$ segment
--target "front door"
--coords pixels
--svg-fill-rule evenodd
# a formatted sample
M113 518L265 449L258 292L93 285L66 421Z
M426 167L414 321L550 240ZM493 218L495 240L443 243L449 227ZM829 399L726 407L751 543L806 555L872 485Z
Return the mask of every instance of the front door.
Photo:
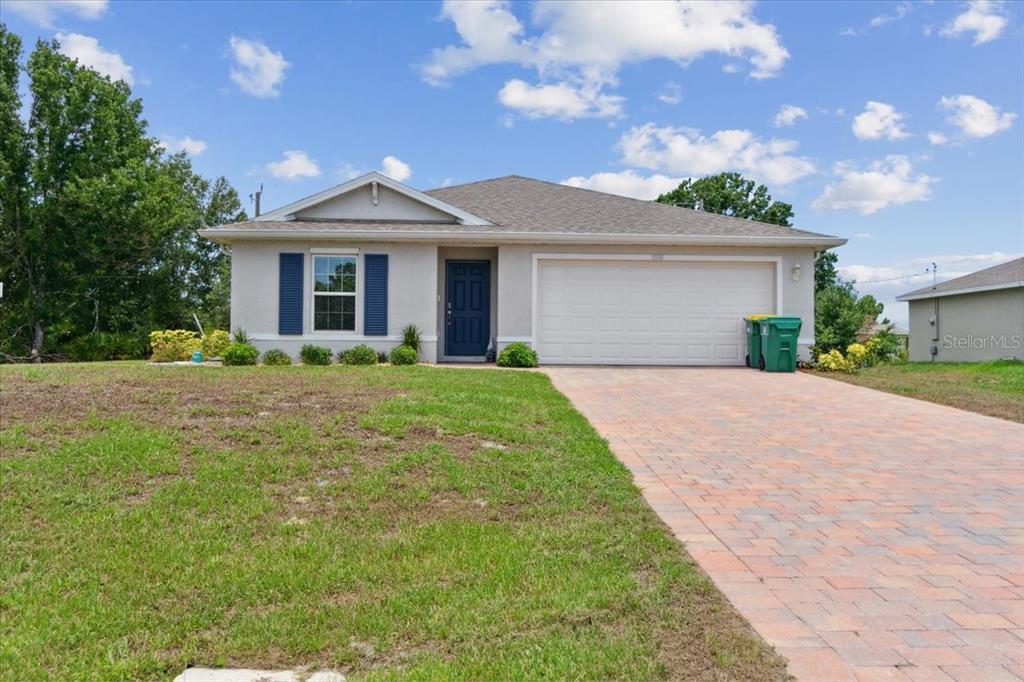
M446 274L445 315L446 319L445 352L447 356L484 356L490 337L490 261L446 261Z

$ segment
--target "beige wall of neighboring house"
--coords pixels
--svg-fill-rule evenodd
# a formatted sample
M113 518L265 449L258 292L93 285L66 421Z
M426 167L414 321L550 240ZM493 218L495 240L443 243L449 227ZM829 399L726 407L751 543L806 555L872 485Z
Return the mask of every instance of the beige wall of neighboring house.
M909 353L911 361L973 362L1005 358L1024 359L1024 286L1004 289L918 299L909 301L910 344ZM938 353L933 356L930 349L935 346Z

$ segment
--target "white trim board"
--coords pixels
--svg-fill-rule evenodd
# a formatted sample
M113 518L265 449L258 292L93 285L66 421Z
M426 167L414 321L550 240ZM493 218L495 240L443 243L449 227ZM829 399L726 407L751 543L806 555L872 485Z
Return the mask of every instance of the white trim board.
M949 296L1000 290L1024 287L1024 281L1018 281L1000 284L986 285L957 289L921 292L914 294L907 294L896 297L895 301L905 302Z
M531 288L531 334L528 341L533 348L537 349L536 338L538 326L538 306L539 260L633 261L650 262L758 262L775 264L775 315L782 315L782 258L778 256L731 256L709 255L644 254L609 254L587 253L534 253L532 259Z
M414 189L378 172L374 171L315 194L305 197L282 207L253 218L255 222L274 221L294 221L296 212L352 191L371 183L375 182L409 198L452 216L465 225L490 225L490 222L469 212Z
M309 341L328 342L332 341L341 342L371 342L376 341L399 342L404 341L401 335L371 336L356 334L352 332L314 332L303 334L286 335L274 334L254 334L250 335L253 340L260 341ZM438 337L434 335L423 335L420 341L424 343L437 343Z

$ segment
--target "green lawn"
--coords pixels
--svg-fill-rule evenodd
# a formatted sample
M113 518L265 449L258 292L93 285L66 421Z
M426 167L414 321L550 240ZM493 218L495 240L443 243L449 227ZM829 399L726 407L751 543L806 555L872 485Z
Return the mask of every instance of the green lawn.
M1018 422L1024 422L1024 363L1015 361L994 361L981 363L912 363L885 365L862 369L855 374L821 373L817 374L867 387L929 401Z
M107 363L98 365L0 366L0 588L0 676L4 679L169 679L189 665L336 668L355 678L466 679L555 678L741 680L785 679L784 664L747 626L657 519L600 437L541 373L406 367L209 368Z

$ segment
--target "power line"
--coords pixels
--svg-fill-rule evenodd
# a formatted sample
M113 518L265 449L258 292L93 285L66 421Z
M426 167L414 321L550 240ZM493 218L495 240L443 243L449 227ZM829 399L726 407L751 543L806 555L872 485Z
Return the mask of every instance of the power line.
M906 274L894 277L870 280L858 280L856 284L863 284L885 282L906 279L931 273L934 275L937 268L933 267L925 268L923 271Z

